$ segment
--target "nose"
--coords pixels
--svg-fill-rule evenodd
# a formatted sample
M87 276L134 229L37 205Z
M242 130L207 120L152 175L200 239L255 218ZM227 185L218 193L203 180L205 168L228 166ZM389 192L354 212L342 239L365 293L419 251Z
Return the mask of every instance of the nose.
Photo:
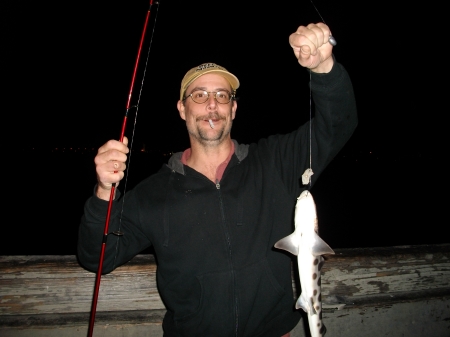
M217 104L217 102L215 98L215 93L211 92L212 93L209 93L208 99L206 103L207 103L207 107L209 108L213 107L214 109Z

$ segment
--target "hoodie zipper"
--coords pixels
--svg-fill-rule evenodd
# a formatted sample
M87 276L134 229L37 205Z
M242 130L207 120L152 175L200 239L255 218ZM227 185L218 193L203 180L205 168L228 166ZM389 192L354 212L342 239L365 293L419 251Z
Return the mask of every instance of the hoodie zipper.
M235 309L235 336L237 337L238 335L239 319L238 300L236 292L236 279L234 270L233 265L232 253L231 242L230 236L226 226L225 212L224 211L223 202L221 193L219 180L216 180L216 188L218 191L219 200L220 208L222 215L222 222L224 229L224 234L225 234L228 247L229 254L229 258L231 269L231 274L233 282L234 299Z

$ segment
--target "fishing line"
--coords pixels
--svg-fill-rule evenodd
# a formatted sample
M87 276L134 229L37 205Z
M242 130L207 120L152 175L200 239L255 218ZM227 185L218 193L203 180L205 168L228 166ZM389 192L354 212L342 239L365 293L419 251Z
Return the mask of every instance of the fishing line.
M315 5L312 0L310 0L311 3L314 8L324 24L326 24L325 20L323 18ZM337 44L337 42L335 38L330 34L329 39L328 39L330 44L333 46L336 46Z
M91 308L88 332L88 337L92 337L95 322L95 318L99 292L100 284L102 273L106 244L109 233L108 232L111 212L115 195L116 183L113 183L111 187L103 235L98 267L95 282L93 299ZM128 116L130 109L130 104L134 85L141 52L151 12L151 9L153 5L153 0L150 0L150 3L145 20L144 27L142 31L139 47L134 69L127 102L125 115L123 120L120 138L120 142L123 142ZM119 230L111 233L120 237L124 234ZM151 44L150 43L147 58L146 69L147 66ZM117 244L116 246L116 252L114 260L114 267L117 254ZM141 83L141 90L139 96L141 95L144 77ZM138 104L135 119L135 125L137 116ZM134 141L132 136L131 143ZM133 137L134 135L134 131L135 127L133 129ZM155 19L154 26L156 22L156 17ZM122 204L122 211L123 209L123 202ZM155 4L159 4L157 1ZM130 155L131 157L131 150ZM154 33L154 27L153 28Z
M309 84L310 88L309 93L309 168L307 168L304 172L302 176L302 181L303 185L308 185L308 191L311 187L311 176L314 174L312 170L312 97L311 82L312 78L311 73L312 72L309 68L310 77L309 75Z
M311 73L312 71L310 70L310 81L309 100L309 143L310 169L309 184L309 188L311 188L311 175L313 174L312 169L312 95L311 84L312 78Z
M129 157L128 156L127 171L125 177L124 190L122 200L122 205L119 220L119 225L118 230L112 233L118 236L123 236L123 234L120 229L121 229L122 218L126 193L128 178L129 173L131 164L131 157L133 145L138 113L140 100L141 100L142 92L143 88L149 61L149 58L157 20L159 8L159 2L154 2L157 6L152 32L150 37L149 46L143 72L143 75L139 92L136 106L136 110L132 132ZM119 239L116 243L116 248L113 266L113 268L115 267L118 250Z
M312 170L312 95L311 82L312 78L311 73L311 69L309 69L310 76L309 77L309 84L310 88L309 93L309 167L304 172L302 176L302 181L303 185L309 185L308 188L309 190L311 187L311 176L314 174ZM328 41L332 46L336 46L337 42L335 38L330 33ZM309 0L324 24L326 23L319 11L315 5L312 0Z

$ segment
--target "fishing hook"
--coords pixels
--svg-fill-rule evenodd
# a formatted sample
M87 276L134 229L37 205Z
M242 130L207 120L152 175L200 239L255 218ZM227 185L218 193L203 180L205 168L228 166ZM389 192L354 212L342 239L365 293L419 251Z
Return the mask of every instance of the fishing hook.
M105 251L111 212L115 193L116 183L113 183L111 189L104 229L99 262L96 278L93 298L88 331L88 337L92 337L95 320L96 310L103 265ZM150 4L147 13L144 24L134 68L127 102L125 115L123 120L120 138L120 142L123 142L130 106L131 99L141 52L144 40L151 11L153 4L153 0L150 0ZM118 230L111 234L120 236L124 234ZM151 43L149 44L149 50L150 52ZM141 84L141 91L142 89L143 81ZM156 1L155 4L160 5ZM147 62L148 60L148 54L147 56Z

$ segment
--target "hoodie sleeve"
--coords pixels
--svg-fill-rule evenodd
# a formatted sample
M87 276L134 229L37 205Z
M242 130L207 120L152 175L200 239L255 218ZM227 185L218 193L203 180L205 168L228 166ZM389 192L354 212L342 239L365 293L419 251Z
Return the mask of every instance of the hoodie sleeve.
M311 73L311 79L310 86L315 107L314 116L311 121L311 133L309 121L302 125L294 132L284 135L273 136L268 142L275 154L275 165L286 188L296 198L304 188L301 181L301 177L304 171L310 167L310 141L311 143L311 168L314 173L311 179L312 186L322 172L348 141L356 128L358 122L356 104L352 84L348 74L344 67L335 61L333 68L329 73L323 74Z
M152 244L140 228L139 211L136 206L138 203L135 191L127 192L126 205L122 205L124 201L118 189L112 206L106 239L104 236L104 232L108 207L108 201L101 200L95 194L86 201L84 208L84 213L81 219L78 236L77 255L79 261L82 266L88 270L95 272L98 268L102 246L105 244L105 250L102 273L105 274L110 272L122 264L128 261L145 248ZM127 234L120 237L112 233L119 230ZM122 212L122 208L127 208L126 212Z

